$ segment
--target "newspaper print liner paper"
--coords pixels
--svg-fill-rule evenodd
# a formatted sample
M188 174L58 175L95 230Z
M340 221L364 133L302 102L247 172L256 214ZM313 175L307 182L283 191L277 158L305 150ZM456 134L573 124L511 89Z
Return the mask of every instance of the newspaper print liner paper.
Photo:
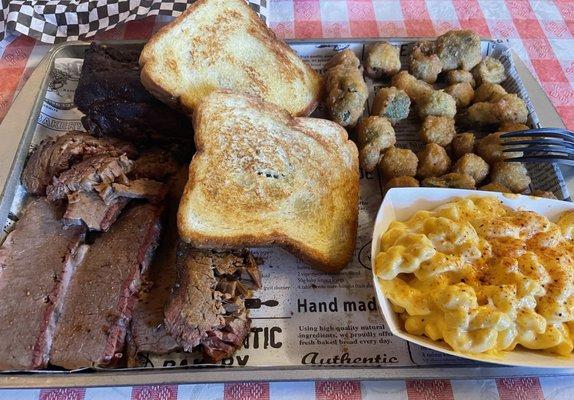
M56 43L77 40L94 36L98 32L109 30L120 24L130 21L156 15L164 15L176 17L182 13L195 0L99 0L95 1L83 0L58 0L38 1L30 0L18 1L2 0L2 9L0 13L0 41L8 34L15 32L34 38L45 43ZM268 0L247 0L251 7L266 21Z
M261 367L273 365L312 367L318 365L371 366L413 368L420 366L467 366L473 362L441 353L412 344L392 334L384 320L375 302L370 266L370 248L374 221L383 197L383 184L378 172L361 174L359 225L355 254L349 266L338 275L326 275L312 269L279 248L253 249L254 253L262 259L263 288L256 292L249 307L253 321L251 333L237 353L221 362L222 365ZM80 120L82 115L72 103L83 60L72 58L57 58L32 141L32 149L44 137L61 134L72 129L83 129ZM534 127L540 125L536 113L513 64L510 50L505 42L483 41L481 54L494 56L502 61L510 76L504 84L507 90L520 93L527 103L530 122ZM293 44L294 50L319 71L337 51L350 47L361 59L366 52L363 43L341 43L324 44ZM552 191L561 199L569 196L559 169L552 165L534 165L528 170L533 180L532 190L538 189ZM165 355L140 354L142 366L149 368L166 368L204 364L200 354L177 352ZM398 137L400 147L408 147L418 151L423 145L419 138L420 123L414 114L402 125ZM11 209L12 213L4 227L4 235L14 226L26 197L23 187L19 185ZM374 93L384 82L367 79L370 94L367 110L372 106ZM407 63L408 45L402 45L402 62ZM313 116L324 116L325 109L320 107ZM403 44L409 40L391 40L395 44ZM52 370L35 373L66 373Z

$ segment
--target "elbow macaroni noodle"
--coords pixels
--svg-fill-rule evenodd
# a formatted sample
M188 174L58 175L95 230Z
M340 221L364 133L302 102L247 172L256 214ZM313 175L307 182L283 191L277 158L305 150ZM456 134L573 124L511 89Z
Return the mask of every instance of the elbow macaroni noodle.
M404 324L404 329L410 334L427 336L432 340L443 340L457 352L478 353L512 350L518 345L530 349L543 350L562 355L570 355L574 346L574 211L564 212L556 223L550 222L546 217L530 211L511 210L494 198L468 198L449 203L432 211L419 211L406 222L394 221L380 239L380 252L375 259L375 271L383 291Z

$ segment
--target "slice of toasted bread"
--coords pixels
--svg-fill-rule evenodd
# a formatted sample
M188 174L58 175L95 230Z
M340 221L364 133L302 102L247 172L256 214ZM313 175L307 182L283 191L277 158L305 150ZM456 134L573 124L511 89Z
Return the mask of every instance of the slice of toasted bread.
M288 46L276 37L244 0L197 0L182 15L155 34L145 46L140 57L142 84L160 100L190 113L205 95L216 89L225 89L258 96L287 110L293 115L306 116L314 110L321 95L321 77Z
M216 91L207 96L195 110L193 119L197 151L190 165L189 178L178 210L178 226L181 238L199 248L266 246L277 244L284 247L313 266L328 272L337 272L349 262L353 254L357 230L359 179L358 152L354 143L349 140L345 129L330 121L312 118L291 117L288 112L254 97L226 92Z

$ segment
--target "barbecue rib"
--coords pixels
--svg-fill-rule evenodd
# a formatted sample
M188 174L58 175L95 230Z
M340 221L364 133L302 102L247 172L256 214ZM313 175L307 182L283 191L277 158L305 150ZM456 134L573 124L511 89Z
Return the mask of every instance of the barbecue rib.
M84 252L85 246L80 246L85 232L85 227L75 227L68 229L63 229L60 221L61 209L42 198L31 200L24 208L23 213L15 228L9 235L0 249L0 294L3 299L0 303L0 370L26 370L44 368L46 365L56 323L62 308L62 301L69 287L70 279Z
M151 261L160 233L160 209L152 204L135 205L125 211L107 233L102 234L90 247L83 261L77 268L72 280L56 330L50 356L50 363L69 369L94 366L111 366L120 359L125 337L126 329L130 320L135 299L135 293L139 290L142 275Z

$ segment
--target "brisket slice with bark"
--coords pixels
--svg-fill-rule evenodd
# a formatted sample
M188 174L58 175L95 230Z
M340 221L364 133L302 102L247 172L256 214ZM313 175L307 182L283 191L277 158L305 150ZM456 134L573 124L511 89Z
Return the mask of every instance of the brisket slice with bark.
M70 279L76 266L84 252L85 246L80 246L85 232L85 227L75 227L63 230L60 220L61 209L42 198L31 200L24 208L22 216L0 249L0 322L0 370L28 370L46 367L55 326L62 307L62 301L68 289Z
M140 68L138 62L140 50L127 52L114 49L113 47L92 43L85 53L83 66L74 101L80 111L87 115L81 120L86 130L97 135L121 137L128 140L137 141L191 142L193 129L187 117L173 110L153 97L142 85L140 79Z
M116 220L123 209L130 200L127 198L116 198L107 205L98 194L93 192L75 192L68 194L68 205L63 217L63 220L66 225L78 225L85 224L89 230L102 231L107 231Z
M105 155L97 155L72 166L70 169L63 172L58 177L54 177L52 183L46 190L47 197L50 201L54 201L64 199L67 194L74 192L85 192L92 191L97 184L104 183L112 183L119 178L122 182L127 182L126 174L130 171L133 162L128 159L126 155L115 156Z
M251 322L247 315L244 301L250 290L258 287L257 282L260 282L259 270L253 256L247 251L231 253L223 252L202 251L193 249L184 249L179 252L177 266L178 277L174 287L172 297L165 311L165 322L168 330L185 351L189 351L201 344L204 357L210 361L217 362L233 354L242 344L249 332ZM252 275L258 276L253 280Z
M152 204L137 204L123 212L120 217L108 232L101 234L90 247L82 263L78 266L70 284L67 297L56 330L50 356L50 364L70 369L94 366L111 366L122 357L121 352L124 344L126 329L130 320L135 299L135 293L139 290L142 275L150 262L159 239L160 229L160 209Z
M138 300L135 306L128 334L128 366L133 367L145 364L145 353L164 354L177 350L181 348L172 336L167 332L164 321L164 309L169 299L171 290L176 278L177 247L186 246L180 242L177 227L177 212L179 204L187 179L188 167L181 167L172 173L173 175L166 184L168 190L164 202L166 210L166 222L156 254L145 278L145 282L138 296Z
M21 177L22 182L28 193L35 195L45 195L47 186L52 182L52 178L67 170L76 163L98 154L106 154L112 156L119 156L125 153L130 159L137 155L136 149L129 143L113 138L98 138L84 132L72 131L61 136L44 139L32 153L27 162Z

